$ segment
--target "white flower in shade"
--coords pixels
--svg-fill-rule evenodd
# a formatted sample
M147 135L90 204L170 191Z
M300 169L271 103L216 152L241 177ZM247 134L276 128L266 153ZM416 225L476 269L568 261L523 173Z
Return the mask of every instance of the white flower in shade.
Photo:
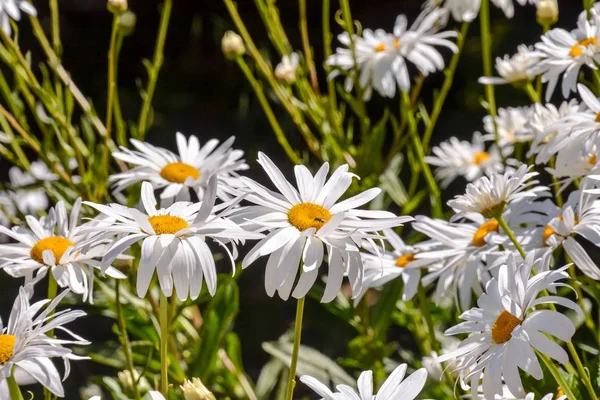
M494 174L490 177L484 176L472 183L468 184L464 195L460 195L449 201L448 205L454 209L460 215L471 212L475 213L479 213L489 218L503 212L510 203L519 199L530 197L536 197L539 193L547 190L549 188L540 186L530 187L539 183L538 181L530 179L538 175L538 172L530 172L531 166L523 165L514 171L508 171L503 174Z
M17 21L19 21L21 17L21 11L32 16L37 16L37 12L35 8L29 1L25 0L0 0L0 28L8 35L10 35L12 31L10 23L10 19Z
M435 173L436 179L440 180L442 188L445 188L458 177L461 176L470 182L484 175L489 175L503 170L502 160L497 149L493 146L486 152L483 138L477 131L473 136L472 143L465 141L461 141L457 138L453 137L446 141L432 148L433 156L425 156L425 161L432 165L436 166Z
M442 7L450 12L456 21L464 21L471 22L478 16L481 4L481 0L443 0ZM514 14L514 9L513 0L490 0L494 5L502 10L507 18L511 18ZM538 0L516 0L520 5L531 4L535 4ZM431 0L428 4L436 4L436 1Z
M107 238L118 235L104 255L103 262L106 265L136 242L142 241L140 261L137 276L137 293L141 298L146 295L153 276L156 269L161 290L166 296L171 297L174 285L179 299L183 301L190 297L194 299L199 296L204 278L210 294L214 295L216 288L216 267L212 252L205 241L211 237L227 251L234 269L233 257L224 243L231 242L235 252L235 243L241 239L257 239L263 235L244 231L231 221L213 214L217 188L217 179L214 175L209 182L204 200L198 203L182 202L173 203L170 207L158 209L152 186L149 182L142 182L141 199L145 212L115 204L103 205L85 202L109 218L98 222L89 230Z
M144 400L166 400L165 398L160 392L156 391L149 391L144 398Z
M277 79L288 84L292 84L296 80L296 76L297 70L299 66L299 55L294 52L290 54L283 56L281 62L275 67L274 74Z
M412 221L412 217L397 217L391 212L355 209L374 199L382 190L375 187L345 200L338 202L350 186L355 175L349 172L347 164L338 167L327 181L329 164L325 163L313 177L305 166L299 165L294 168L298 189L288 182L283 174L265 154L259 152L258 161L280 193L275 192L246 177L241 178L249 190L244 199L256 205L241 208L231 218L246 219L246 225L252 225L259 231L269 231L268 235L253 247L243 260L242 267L245 268L262 256L269 256L266 269L265 283L267 294L272 297L277 290L281 298L287 299L291 293L293 297L300 298L305 296L316 280L326 251L329 267L327 282L322 302L332 301L338 293L346 272L351 283L354 296L358 296L363 278L363 268L359 250L364 239L374 245L373 238L384 239L376 231L398 226L405 222ZM301 263L303 271L293 293L291 292Z
M37 180L44 182L47 181L53 181L57 179L56 175L51 174L46 165L38 161L31 163L31 173L22 170L15 166L10 168L8 173L11 186L11 190L6 192L21 213L27 215L31 214L35 215L40 211L48 209L49 204L49 200L44 190L40 189L26 189L25 187L35 184Z
M360 374L357 383L358 392L353 388L347 385L341 384L335 388L339 391L334 393L325 385L313 377L306 375L300 377L301 382L309 387L325 400L412 400L416 398L423 388L427 379L427 371L423 368L419 369L404 379L407 368L407 364L402 364L397 367L394 370L382 385L377 394L373 394L374 387L372 371L365 371Z
M120 152L113 153L113 157L136 166L133 169L109 176L109 181L115 183L115 191L119 192L132 185L144 181L148 181L157 189L162 189L160 197L163 201L190 201L190 191L195 192L199 200L202 200L210 178L213 174L217 176L220 184L218 194L219 198L228 199L229 197L223 189L230 186L234 188L239 185L236 171L244 170L248 168L242 157L243 151L230 148L235 138L231 137L220 145L218 140L212 138L201 147L198 138L192 134L187 140L183 134L178 132L176 136L178 155L166 149L132 139L131 144L138 150L132 150L122 147Z
M338 39L346 48L338 48L335 53L326 60L326 64L344 71L350 75L346 81L346 90L351 90L354 78L364 91L364 98L369 100L373 88L383 97L395 97L397 86L401 92L409 92L411 83L407 65L407 61L411 62L425 77L430 73L444 69L444 60L440 53L433 46L447 47L456 53L458 47L447 39L456 36L456 31L435 32L444 16L442 10L434 10L422 13L407 31L407 18L403 15L398 15L392 34L388 33L380 29L374 31L364 28L362 37L355 36L351 38L347 33L338 34ZM329 78L333 78L340 73L336 70L331 73ZM359 69L359 77L353 76L355 69ZM354 43L354 52L350 49Z
M517 85L526 83L535 77L529 67L537 60L537 58L530 48L525 45L520 45L516 54L512 55L505 55L504 58L497 57L495 66L500 77L479 77L479 83L484 84L492 84L496 85L505 84L510 84Z
M215 400L215 397L212 392L207 389L199 378L193 378L191 381L186 379L181 387L180 387L183 393L183 397L187 400Z
M423 261L415 260L415 255L428 247L423 245L410 246L405 244L399 236L392 230L384 230L384 235L392 247L393 251L383 251L380 249L367 249L372 251L362 253L362 260L364 268L364 276L361 293L354 300L354 305L357 305L368 289L380 287L394 279L401 277L404 283L402 298L403 301L408 301L412 299L417 292L420 281L421 273L419 266Z
M561 184L558 194L562 192L573 182L587 175L597 168L598 163L600 160L600 147L593 141L587 141L581 144L575 144L562 149L556 156L554 166L546 168L549 173L557 179L557 183Z
M34 385L38 383L38 382L33 376L23 369L17 366L16 365L11 375L15 378L16 383L20 387ZM0 399L9 399L9 388L6 380L0 380Z
M65 291L52 300L42 300L30 305L30 299L33 293L32 286L20 287L18 296L13 305L7 326L3 326L0 319L0 381L10 377L14 366L21 368L42 385L55 395L59 397L64 397L64 391L61 382L68 377L70 370L70 360L87 359L75 355L63 345L86 345L90 343L72 333L62 326L86 314L82 311L65 309L55 313L55 309L69 291ZM62 358L65 366L64 377L61 378L51 359L55 357ZM52 338L46 335L50 330L54 330L65 333L70 337L65 339Z
M539 296L541 292L548 289L554 292L557 287L570 287L561 281L570 278L564 267L558 270L542 272L531 277L533 258L529 256L525 262L517 265L513 257L509 257L507 265L503 265L500 269L498 278L491 279L486 286L486 292L478 300L478 306L463 313L460 318L465 321L447 330L446 335L466 334L470 336L461 342L457 349L440 357L439 362L453 360L461 378L470 383L471 388L477 388L483 374L483 392L486 400L494 400L495 396L503 394L503 381L514 396L526 397L519 374L519 368L538 380L543 379L543 373L534 349L563 364L568 363L568 356L565 350L547 336L547 334L566 342L570 341L575 332L574 324L564 315L556 311L546 309L534 310L539 305L554 303L571 309L581 314L579 306L569 299L552 295Z
M533 132L528 128L527 124L531 117L531 108L527 107L522 107L514 108L511 107L507 108L502 108L498 109L498 114L495 119L497 132L499 137L499 146L504 147L517 143L531 141L534 137ZM494 124L494 119L489 115L483 118L484 128L488 135L483 138L486 140L494 140L495 131Z
M534 138L530 146L530 149L527 154L528 158L543 152L543 150L559 131L546 129L559 120L569 115L577 113L582 108L575 99L569 101L565 101L558 107L550 103L543 105L539 104L533 104L530 119L526 126L533 132ZM535 162L537 164L548 161L543 161L541 156L537 156Z
M26 216L26 221L29 228L21 227L15 227L11 230L0 225L0 232L19 242L8 244L0 245L0 268L12 276L17 278L24 277L29 280L35 277L40 280L49 271L60 287L69 289L75 293L82 295L84 301L92 296L94 277L94 269L100 269L101 265L100 261L95 260L104 254L106 247L104 243L97 242L84 252L78 247L90 239L85 227L93 226L93 222L81 225L79 216L82 199L78 199L73 205L70 216L67 212L64 204L61 200L55 207L50 209L48 216L37 219L32 216ZM123 274L114 268L109 266L104 271L111 277L121 279L126 278Z
M531 72L536 75L542 74L542 82L548 83L545 100L549 102L560 77L562 74L562 94L565 98L569 97L570 92L575 91L581 67L586 66L594 70L598 69L596 63L600 62L600 53L598 49L600 34L600 30L595 17L592 21L587 20L587 15L582 15L578 20L577 29L570 32L561 28L555 28L547 32L541 38L542 42L535 43L535 55L539 58L531 67Z

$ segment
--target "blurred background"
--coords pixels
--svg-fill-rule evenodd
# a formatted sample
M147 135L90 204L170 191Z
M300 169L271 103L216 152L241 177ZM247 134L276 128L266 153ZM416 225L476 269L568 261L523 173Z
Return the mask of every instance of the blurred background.
M288 172L292 167L277 143L257 101L236 65L226 60L221 52L220 41L225 30L234 29L223 3L217 0L175 0L165 51L165 57L154 99L155 121L146 139L155 145L175 149L174 132L197 135L202 143L211 138L227 139L231 135L236 137L235 147L243 149L251 169L248 174L265 183L265 178L255 161L258 150L265 152ZM61 0L59 4L64 65L80 88L96 105L101 117L106 99L107 57L112 15L106 11L106 0ZM262 264L256 263L240 277L240 309L235 328L242 341L244 365L251 378L255 380L269 356L261 349L261 342L277 340L288 328L294 317L295 303L267 297L264 292ZM473 132L481 129L483 88L476 80L482 75L478 21L471 28L454 83L432 141L433 145L453 135L469 140ZM152 56L159 19L160 0L129 0L129 8L138 16L134 33L125 39L120 61L118 87L125 120L137 120L140 104L139 86L147 79L141 60ZM308 300L302 342L316 348L334 359L342 355L354 333L350 326L344 326L314 300ZM535 20L535 6L516 6L515 16L509 23L499 9L492 7L493 55L514 54L519 43L534 44L542 30ZM351 0L353 18L359 20L364 28L380 28L390 31L398 14L404 13L411 22L420 12L422 2L418 0ZM238 4L242 17L255 40L268 55L275 56L252 0L240 0ZM70 328L87 339L110 340L112 321L96 316L89 316ZM320 0L308 0L309 30L317 64L322 64ZM93 374L107 371L90 362L78 362L66 384L67 398L79 398L76 390ZM280 0L281 18L292 43L300 50L297 3L291 0ZM17 283L0 271L0 315L5 322L17 290ZM559 1L560 11L559 26L573 30L582 3L576 1ZM499 107L524 105L529 102L525 95L508 86L498 88L496 94ZM42 53L31 35L26 21L20 25L22 48L30 49L34 62L41 61ZM292 146L302 149L304 144L299 136L294 136L293 125L284 112L275 106L285 131L290 132ZM430 107L432 90L441 85L442 73L427 78L425 86L425 104ZM389 334L401 347L412 347L412 337L408 332L394 331ZM49 27L47 1L34 0L44 26ZM398 102L375 96L368 106L375 115L388 102ZM464 188L464 182L457 181L443 196L448 199ZM1 178L6 178L7 165L1 163ZM322 70L318 70L320 81L326 80ZM332 21L334 34L341 29ZM274 66L280 60L272 59Z

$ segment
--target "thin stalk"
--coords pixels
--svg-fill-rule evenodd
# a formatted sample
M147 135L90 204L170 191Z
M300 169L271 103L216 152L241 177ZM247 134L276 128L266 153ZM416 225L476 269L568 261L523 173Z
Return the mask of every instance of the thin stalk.
M11 372L11 376L6 379L8 385L10 397L11 400L23 400L23 397L19 387L14 376L14 368L12 374Z
M485 77L492 77L492 65L491 42L490 21L489 0L481 0L480 16L481 44L483 69ZM494 135L496 146L499 147L499 137L496 120L497 112L495 97L495 92L494 85L488 83L485 88L486 99L489 107L488 111L492 118L494 130Z
M323 42L324 58L327 59L332 53L331 43L332 41L332 36L330 28L330 0L322 0L322 20L323 38ZM332 110L337 110L336 99L335 81L332 79L327 79L328 95L328 99L330 106Z
M457 43L458 51L452 57L448 68L444 71L445 77L444 81L439 93L436 98L430 117L430 121L423 136L423 147L427 150L433 132L441 112L448 93L452 86L455 73L461 56L463 51L470 23L468 22L463 22L461 26L460 33L457 39Z
M524 89L532 102L535 103L540 103L540 97L530 81L525 85Z
M411 108L410 107L410 100L407 93L403 93L402 96L403 106L406 108L405 115L408 122L409 132L417 157L416 157L429 189L433 215L435 218L439 218L443 216L440 191L429 166L425 161L425 156L423 147L420 139L418 135L416 122Z
M162 9L158 35L157 37L152 64L148 71L148 82L146 87L144 100L138 120L137 134L139 140L143 140L147 131L148 115L149 115L159 73L163 63L164 57L163 53L168 30L169 23L172 7L172 0L165 0L163 4Z
M112 123L114 107L115 91L117 83L116 82L116 52L117 46L116 46L118 34L120 16L116 15L113 18L112 30L108 55L108 81L107 96L106 119L106 127L105 144L110 140L112 128ZM106 146L106 153L108 150L108 146Z
M51 269L48 272L48 287L47 296L48 300L52 300L57 297L58 288L57 283L53 275ZM44 396L45 400L51 400L53 397L52 393L48 389L44 388ZM52 329L47 332L48 337L54 337L54 330ZM50 317L55 311L49 313L48 317Z
M60 57L62 51L62 47L60 37L60 25L58 9L58 0L50 0L49 5L51 17L51 25L52 45L55 53Z
M309 74L311 82L312 87L316 94L319 94L319 90L318 83L315 66L313 59L309 41L306 8L306 0L299 0L299 11L300 17L299 24L301 35L303 50L307 65L309 70Z
M120 332L120 338L126 362L126 366L133 381L135 378L134 372L135 370L132 356L131 347L128 336L126 323L123 312L123 308L121 303L120 288L120 281L116 279L115 289L116 299L117 322ZM141 400L139 389L137 383L133 385L134 400Z
M429 303L422 285L419 285L418 292L417 292L420 310L427 326L428 334L427 342L429 342L428 346L430 349L436 351L439 355L440 351L440 347L439 343L436 339L434 325L429 308Z
M305 296L297 300L296 316L295 320L294 337L293 349L287 386L286 395L286 400L292 400L293 396L294 390L296 383L295 379L298 356L301 339L304 306L305 302Z
M572 342L567 342L567 346L577 368L580 378L587 390L590 395L592 400L598 400L598 398L591 383L589 375L584 367Z
M522 258L524 259L526 258L526 254L520 243L517 240L515 235L511 228L510 228L501 214L496 217L496 219L502 228L512 242L515 246Z
M115 89L114 96L114 110L116 134L116 140L119 145L125 146L127 143L127 130L126 124L123 118L120 100L119 95L119 91ZM115 56L115 65L118 66L124 37L120 33L117 37L117 40ZM118 67L115 70L115 81L118 82Z
M237 57L236 62L244 74L254 90L256 96L276 136L277 140L284 150L289 159L295 164L301 164L301 161L295 151L290 144L277 119L263 91L262 86L254 76L245 61L242 57Z
M560 372L551 360L544 354L536 351L537 353L553 376L556 382L567 396L568 399L576 399L571 389L565 380L562 376Z
M167 297L161 291L160 296L160 358L161 370L160 391L166 398L168 394L169 385L168 380L168 364L169 366L168 351L169 325L169 320L168 316L169 312L169 302Z

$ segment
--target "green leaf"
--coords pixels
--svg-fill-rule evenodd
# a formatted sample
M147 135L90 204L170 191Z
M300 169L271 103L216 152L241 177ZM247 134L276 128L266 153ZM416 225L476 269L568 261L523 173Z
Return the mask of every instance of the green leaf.
M384 286L376 303L373 307L371 320L376 336L382 339L386 337L389 328L392 322L393 313L396 308L396 304L401 293L403 284L401 279L395 279L394 281Z

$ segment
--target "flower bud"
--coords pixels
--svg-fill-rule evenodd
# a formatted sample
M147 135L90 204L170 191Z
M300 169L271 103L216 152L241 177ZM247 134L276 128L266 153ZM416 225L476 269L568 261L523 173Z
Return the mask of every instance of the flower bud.
M119 22L119 33L123 36L129 36L134 32L137 20L136 14L130 11L127 11L120 17Z
M194 378L191 380L193 381L185 380L181 388L185 400L215 400L215 396L204 386L200 379Z
M108 11L116 15L120 15L124 13L128 10L128 1L126 0L108 0L107 5L107 7Z
M274 73L275 77L280 81L289 85L294 83L296 79L296 75L299 64L299 57L297 53L290 53L292 54L283 56L282 60L276 67Z
M537 20L540 25L549 27L555 24L558 20L559 13L558 4L557 0L539 0L537 6L537 10L536 17L537 15Z
M133 392L134 385L137 385L138 389L143 392L146 391L151 390L151 386L145 377L140 377L139 371L135 370L133 372L133 377L129 370L119 371L117 375L120 383L124 390L129 393Z
M236 33L232 31L227 31L224 35L221 43L222 51L226 57L232 59L243 55L246 51L244 43L241 37Z

